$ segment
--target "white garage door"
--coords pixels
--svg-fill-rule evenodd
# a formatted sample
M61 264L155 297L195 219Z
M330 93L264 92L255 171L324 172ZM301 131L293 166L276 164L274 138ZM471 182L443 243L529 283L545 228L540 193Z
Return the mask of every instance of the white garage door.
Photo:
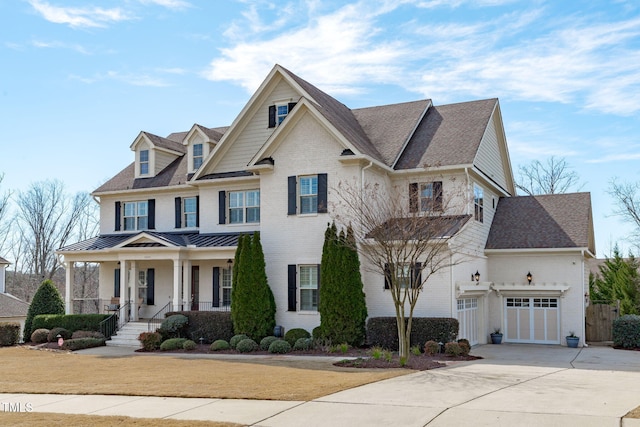
M459 338L464 338L469 340L470 344L474 345L478 343L478 302L477 298L457 299L457 309L459 325Z
M555 344L560 344L559 319L559 298L529 297L510 297L505 299L505 342L511 342L532 343Z

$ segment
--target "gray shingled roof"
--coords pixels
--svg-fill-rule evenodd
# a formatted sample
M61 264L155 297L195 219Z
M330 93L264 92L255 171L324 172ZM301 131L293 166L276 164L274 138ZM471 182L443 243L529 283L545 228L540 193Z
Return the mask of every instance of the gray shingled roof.
M17 298L10 294L0 293L0 318L11 317L26 317L28 310L29 304Z
M1 257L0 258L0 264L7 264L7 265L11 263L5 259Z
M185 154L187 151L186 147L180 142L171 139L165 138L143 131L142 133L156 146L174 151ZM173 135L175 138L177 134L174 133Z
M499 200L485 249L587 248L595 254L595 246L593 242L593 230L590 193L571 193L550 195L506 197Z
M199 248L206 247L233 247L237 246L239 236L247 233L199 233L195 232L187 233L173 233L163 232L146 231L137 233L110 235L102 235L58 249L62 252L85 251L92 251L108 249L119 245L135 236L145 233L165 241L170 244L182 247L186 247L189 245L194 245ZM125 247L138 247L143 246L147 247L162 246L154 242L155 243L135 243Z
M187 156L181 156L175 160L157 175L153 177L145 178L135 178L135 163L132 163L93 192L96 193L134 189L163 187L184 184L187 179Z
M489 121L498 100L494 99L476 101L445 105L430 108L396 164L395 169L409 169L432 166L468 164L472 164Z
M383 240L400 240L405 241L413 239L436 239L449 238L457 234L468 221L472 217L469 215L440 215L436 216L426 216L417 218L420 222L415 222L416 218L395 218L385 222L384 224L369 232L366 237L373 238L377 235L377 238Z

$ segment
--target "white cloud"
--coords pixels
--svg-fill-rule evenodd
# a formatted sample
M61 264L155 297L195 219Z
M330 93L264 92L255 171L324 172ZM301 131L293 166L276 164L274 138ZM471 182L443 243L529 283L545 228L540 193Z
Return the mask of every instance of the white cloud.
M69 78L73 80L77 80L87 84L91 84L107 80L111 80L118 81L125 84L135 86L166 87L171 85L168 82L160 78L147 74L123 73L116 71L109 71L106 73L99 73L89 77L74 75L76 74L69 75Z
M119 8L114 8L108 9L97 7L84 7L80 8L74 7L58 7L41 0L28 0L29 4L45 19L50 22L60 24L66 24L73 28L84 27L106 27L108 24L133 19L133 17L123 10Z
M175 10L184 9L192 7L191 3L187 1L179 0L140 0L140 3L147 5L147 4L151 4L161 6L166 8Z
M83 54L88 55L92 53L82 46L78 44L70 44L62 42L56 41L52 41L32 40L31 45L37 48L42 48L65 49L69 49L77 52Z

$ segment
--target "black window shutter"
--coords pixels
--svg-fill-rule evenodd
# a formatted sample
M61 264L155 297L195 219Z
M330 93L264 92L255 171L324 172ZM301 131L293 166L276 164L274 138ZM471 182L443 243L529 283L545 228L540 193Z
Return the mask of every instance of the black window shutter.
M117 201L116 203L115 201L115 231L120 231L121 229L121 202Z
M296 311L297 306L296 293L297 295L296 278L296 269L297 271L296 265L288 265L288 311Z
M115 299L120 297L120 270L119 268L114 270L114 291L113 295Z
M296 176L288 176L288 215L296 215L297 211L296 200L297 195L296 186Z
M268 116L268 127L273 129L276 125L276 107L275 105L271 105L270 107L269 105Z
M327 205L328 201L328 194L327 196L328 190L328 181L326 173L318 174L318 182L317 213L327 213L328 209Z
M200 211L199 206L199 196L196 196L196 227L199 227L199 215Z
M212 284L213 288L213 307L219 307L220 305L220 268L218 267L213 267L213 280Z
M442 185L442 181L437 181L433 182L433 187L434 207L433 205L434 210L442 210L443 202Z
M151 268L147 270L147 299L146 304L149 305L154 305L155 275L155 268Z
M182 223L181 219L182 213L182 200L180 197L176 197L175 200L175 228L181 228Z
M420 287L422 281L421 277L421 273L422 265L420 262L416 262L413 267L412 276L412 282L411 284L412 288L416 288Z
M226 222L226 192L224 191L219 191L219 224L225 224Z
M419 200L418 183L410 183L409 186L409 194L410 198L409 203L409 208L411 213L415 213L419 210L418 206L419 204Z
M296 104L296 102L291 102L289 103L288 104L288 113L291 113L292 110Z
M391 272L390 265L386 262L384 269L384 289L390 289L391 285Z
M152 230L155 229L155 199L149 199L148 202L148 229Z

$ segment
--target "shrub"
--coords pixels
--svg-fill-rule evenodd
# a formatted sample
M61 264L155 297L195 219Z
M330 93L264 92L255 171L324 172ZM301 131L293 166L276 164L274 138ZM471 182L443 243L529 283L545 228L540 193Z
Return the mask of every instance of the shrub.
M312 338L315 340L321 340L325 338L323 333L322 332L321 326L316 326L318 327L313 328L312 333Z
M457 342L450 342L446 343L444 348L445 352L445 354L452 356L460 356L462 353L460 346Z
M640 315L624 315L613 321L613 343L614 347L631 348L640 348Z
M376 346L371 349L371 355L373 359L377 360L381 358L383 353L383 349L380 347Z
M213 342L210 347L210 350L213 351L227 350L231 348L229 344L226 340L218 339Z
M16 322L0 322L0 346L12 346L18 343L20 335L20 324Z
M460 343L464 343L468 346L471 347L469 340L468 340L464 338L460 338L462 339L458 339L457 341L460 345Z
M167 317L178 314L185 315L188 319L188 323L185 336L186 337L198 343L201 337L204 343L211 343L218 339L229 341L234 334L232 321L230 312L206 311L189 311L187 312L170 312L165 315Z
M238 343L243 340L246 339L251 338L244 334L237 334L239 335L234 335L230 340L229 342L230 346L232 349L236 349Z
M35 343L36 344L40 344L48 342L48 335L50 331L49 329L41 328L34 330L32 334L31 335L31 342Z
M310 350L313 346L313 339L311 338L299 338L295 343L293 347L293 350L304 351Z
M186 340L183 344L182 348L187 351L192 351L196 349L197 348L197 344L192 340Z
M48 342L55 342L59 339L58 335L59 335L65 340L71 339L72 335L71 332L64 328L60 327L56 327L52 329L51 329L49 333L47 338Z
M459 324L457 319L451 318L428 318L414 317L412 320L412 328L410 336L411 345L417 345L422 348L427 341L432 340L438 342L449 342L454 340L458 333ZM370 345L379 346L393 350L397 350L398 346L397 325L395 317L375 317L369 319L367 323L367 340Z
M246 353L255 351L259 349L259 345L253 340L249 338L242 340L238 342L236 346L236 350L241 353Z
M162 340L161 334L157 332L142 332L138 337L138 339L141 343L144 351L153 351L159 348Z
M184 344L187 340L186 338L171 338L162 342L160 346L160 350L165 351L182 349Z
M101 322L110 316L107 314L73 314L69 315L61 314L46 314L36 316L33 321L33 329L43 328L50 329L57 327L61 327L73 332L82 330L85 331L100 331L100 322Z
M424 353L428 355L432 356L438 353L439 353L440 347L438 343L432 340L430 340L425 343L424 348Z
M464 342L468 340L462 340L464 341L459 341L458 344L460 348L461 352L460 356L468 356L471 348L469 344L466 342Z
M97 347L106 345L106 340L103 338L82 338L65 340L61 349L73 351L89 348Z
M269 347L271 344L273 342L277 340L278 340L278 338L274 336L267 336L260 341L260 348L265 351L268 351Z
M412 346L410 349L411 354L415 356L419 356L421 354L421 350L419 346L415 345L416 346Z
M167 339L174 338L183 338L187 333L187 328L189 320L185 315L179 314L175 314L167 317L162 321L161 326L158 331L163 337Z
M71 339L90 338L105 338L105 337L101 332L95 331L79 330L72 333Z
M44 280L34 295L28 310L23 333L23 340L25 341L29 340L33 331L39 328L32 325L34 319L37 315L44 314L65 314L64 303L59 292L51 280Z
M288 342L290 346L294 346L296 341L301 338L310 338L311 336L307 330L300 328L294 328L292 329L291 329L285 333L284 340Z
M287 341L280 339L277 340L271 343L268 350L271 353L283 354L291 351L291 347L290 345Z

